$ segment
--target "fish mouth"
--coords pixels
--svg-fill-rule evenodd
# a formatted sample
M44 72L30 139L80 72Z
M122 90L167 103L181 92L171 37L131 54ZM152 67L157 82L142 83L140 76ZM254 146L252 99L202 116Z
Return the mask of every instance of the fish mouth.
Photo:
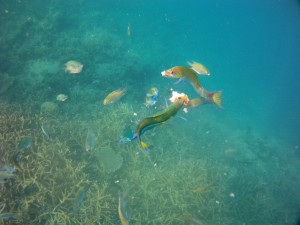
M167 76L167 74L165 70L161 72L162 77L163 76Z

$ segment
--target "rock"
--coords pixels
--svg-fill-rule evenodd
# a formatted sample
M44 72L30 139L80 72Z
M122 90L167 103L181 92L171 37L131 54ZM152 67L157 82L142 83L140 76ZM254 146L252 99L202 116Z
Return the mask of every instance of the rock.
M102 166L105 172L107 173L111 173L116 171L121 168L121 167L123 163L123 159L121 155L117 153L116 153L111 149L96 149L96 151L95 156Z
M57 104L53 102L47 102L49 101L45 102L41 105L41 114L52 115L54 115L58 113L58 106Z

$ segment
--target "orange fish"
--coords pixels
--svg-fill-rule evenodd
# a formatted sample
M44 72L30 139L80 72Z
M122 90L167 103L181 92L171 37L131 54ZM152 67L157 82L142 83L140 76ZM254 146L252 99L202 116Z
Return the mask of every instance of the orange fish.
M195 193L199 193L203 192L214 185L214 182L207 184L197 188L196 188L191 191Z
M209 102L214 103L221 108L222 108L221 103L221 97L222 91L216 91L210 92L212 91L207 91L201 84L199 79L196 73L193 69L183 66L176 66L161 72L162 76L173 78L179 78L178 82L177 83L183 80L185 80L189 81L195 90L200 96L204 98Z
M117 90L116 90L108 94L104 100L103 104L105 105L113 103L117 101L125 94L126 90L127 89L119 89Z

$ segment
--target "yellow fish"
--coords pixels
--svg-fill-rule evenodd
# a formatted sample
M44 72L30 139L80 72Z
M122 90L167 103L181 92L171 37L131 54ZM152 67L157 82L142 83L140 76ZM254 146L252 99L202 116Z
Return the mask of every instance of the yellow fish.
M191 191L195 193L199 193L203 192L209 188L214 185L214 182L207 184L197 188L196 188Z
M122 225L129 225L129 222L125 212L126 210L125 211L126 206L126 202L128 195L128 189L126 192L122 193L119 192L119 197L118 208L118 212L120 220Z
M209 71L203 64L193 61L194 62L187 62L195 72L201 75L205 75L210 76L210 72Z
M166 77L175 78L179 78L178 82L177 83L183 80L188 80L199 95L204 98L209 102L214 103L221 108L222 108L221 103L221 97L222 91L207 91L202 85L196 73L193 69L183 66L176 66L161 72L162 76Z
M119 89L117 90L116 90L108 94L104 100L103 104L105 105L113 103L117 101L125 94L126 90L127 89Z

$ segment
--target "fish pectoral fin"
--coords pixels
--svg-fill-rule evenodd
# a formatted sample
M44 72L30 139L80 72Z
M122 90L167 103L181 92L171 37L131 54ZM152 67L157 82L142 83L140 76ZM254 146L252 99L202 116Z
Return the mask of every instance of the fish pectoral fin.
M160 124L165 125L169 124L168 123L164 121L165 122L161 122Z
M181 83L179 82L186 80L184 78L180 78L174 83L176 84Z
M187 121L187 118L180 116L176 116L179 118L185 121Z

